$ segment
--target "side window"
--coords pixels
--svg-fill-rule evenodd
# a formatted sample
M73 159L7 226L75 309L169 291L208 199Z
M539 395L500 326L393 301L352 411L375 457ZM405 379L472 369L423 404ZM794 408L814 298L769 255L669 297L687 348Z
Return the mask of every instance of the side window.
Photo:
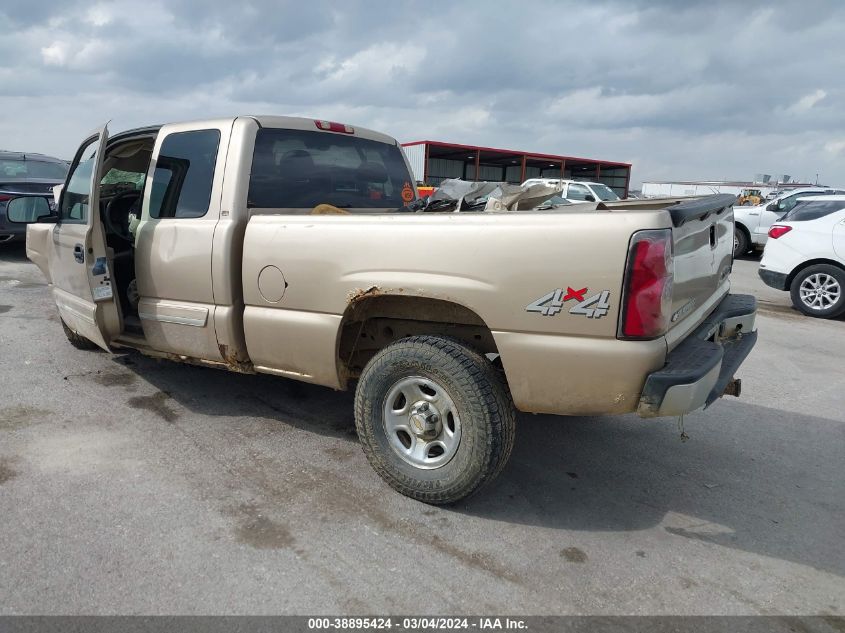
M797 204L800 194L796 194L796 195L788 197L781 201L778 207L778 212L785 212L789 211ZM812 195L810 194L803 194L806 195Z
M788 215L784 216L781 220L790 222L815 220L840 211L845 210L845 202L841 201L827 202L829 201L805 201L797 204Z
M92 179L99 146L99 138L96 138L83 148L78 158L78 162L73 165L69 180L66 188L62 194L59 214L61 222L74 223L87 223L89 208L89 199L92 187Z
M162 143L155 169L151 191L150 216L154 218L195 218L202 217L208 212L220 138L220 132L216 130L199 130L173 133L167 136Z
M571 200L576 200L585 201L589 191L586 186L582 185L574 184L569 184L568 191L566 197Z
M778 212L780 213L787 212L793 209L802 197L830 195L829 192L820 191L818 192L806 192L794 195L786 198L781 201L778 206Z

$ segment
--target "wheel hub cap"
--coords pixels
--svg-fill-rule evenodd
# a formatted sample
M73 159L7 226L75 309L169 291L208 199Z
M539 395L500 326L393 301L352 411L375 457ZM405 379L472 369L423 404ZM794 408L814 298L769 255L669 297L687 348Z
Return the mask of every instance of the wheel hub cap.
M802 282L799 290L799 294L802 302L811 309L816 310L824 310L832 307L839 300L841 292L841 288L835 277L822 273L817 273L809 276Z
M454 402L441 384L431 379L419 376L412 376L398 381L389 389L383 407L384 430L391 448L405 462L417 468L430 469L441 467L450 461L456 453L461 439L461 422Z
M442 432L442 423L439 410L432 404L426 401L418 401L411 409L409 417L411 429L418 438L429 440L436 438Z

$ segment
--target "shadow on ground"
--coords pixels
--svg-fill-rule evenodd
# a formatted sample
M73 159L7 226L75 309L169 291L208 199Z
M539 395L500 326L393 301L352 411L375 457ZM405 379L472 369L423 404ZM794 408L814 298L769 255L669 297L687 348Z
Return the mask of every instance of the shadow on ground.
M10 243L0 244L0 262L21 263L27 261L24 242L16 242L14 243Z
M558 529L596 531L629 531L650 528L662 523L669 534L800 563L845 577L845 552L839 544L845 539L845 489L840 468L845 461L845 426L835 421L796 414L726 399L707 412L690 415L685 424L690 440L681 443L675 420L643 420L633 416L601 418L558 418L550 416L522 416L515 453L502 479L482 496L471 499L457 511L494 520Z
M192 412L205 416L222 416L237 419L254 417L282 423L289 426L357 443L353 414L353 393L336 391L323 387L264 374L249 375L149 358L137 353L131 352L114 356L114 362L123 365L155 387L169 399ZM148 408L145 403L156 404L156 396L131 400L140 409Z

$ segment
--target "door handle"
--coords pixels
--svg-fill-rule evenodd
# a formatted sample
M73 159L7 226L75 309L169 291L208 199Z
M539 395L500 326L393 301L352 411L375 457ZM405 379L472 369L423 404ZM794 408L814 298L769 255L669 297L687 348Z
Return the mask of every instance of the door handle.
M75 260L79 263L84 263L84 252L82 244L76 244L74 247L74 256Z

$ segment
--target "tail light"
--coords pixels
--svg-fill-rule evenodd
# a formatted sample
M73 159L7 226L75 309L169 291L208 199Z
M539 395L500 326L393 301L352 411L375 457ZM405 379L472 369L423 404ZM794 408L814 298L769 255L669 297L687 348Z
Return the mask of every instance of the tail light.
M13 196L5 194L0 194L0 202L5 202L11 199Z
M672 235L670 229L637 231L630 242L623 293L622 311L618 333L620 338L635 339L653 339L665 334L668 328L672 297L673 275Z
M792 226L774 225L768 230L768 236L773 239L777 239L784 235L792 230Z

